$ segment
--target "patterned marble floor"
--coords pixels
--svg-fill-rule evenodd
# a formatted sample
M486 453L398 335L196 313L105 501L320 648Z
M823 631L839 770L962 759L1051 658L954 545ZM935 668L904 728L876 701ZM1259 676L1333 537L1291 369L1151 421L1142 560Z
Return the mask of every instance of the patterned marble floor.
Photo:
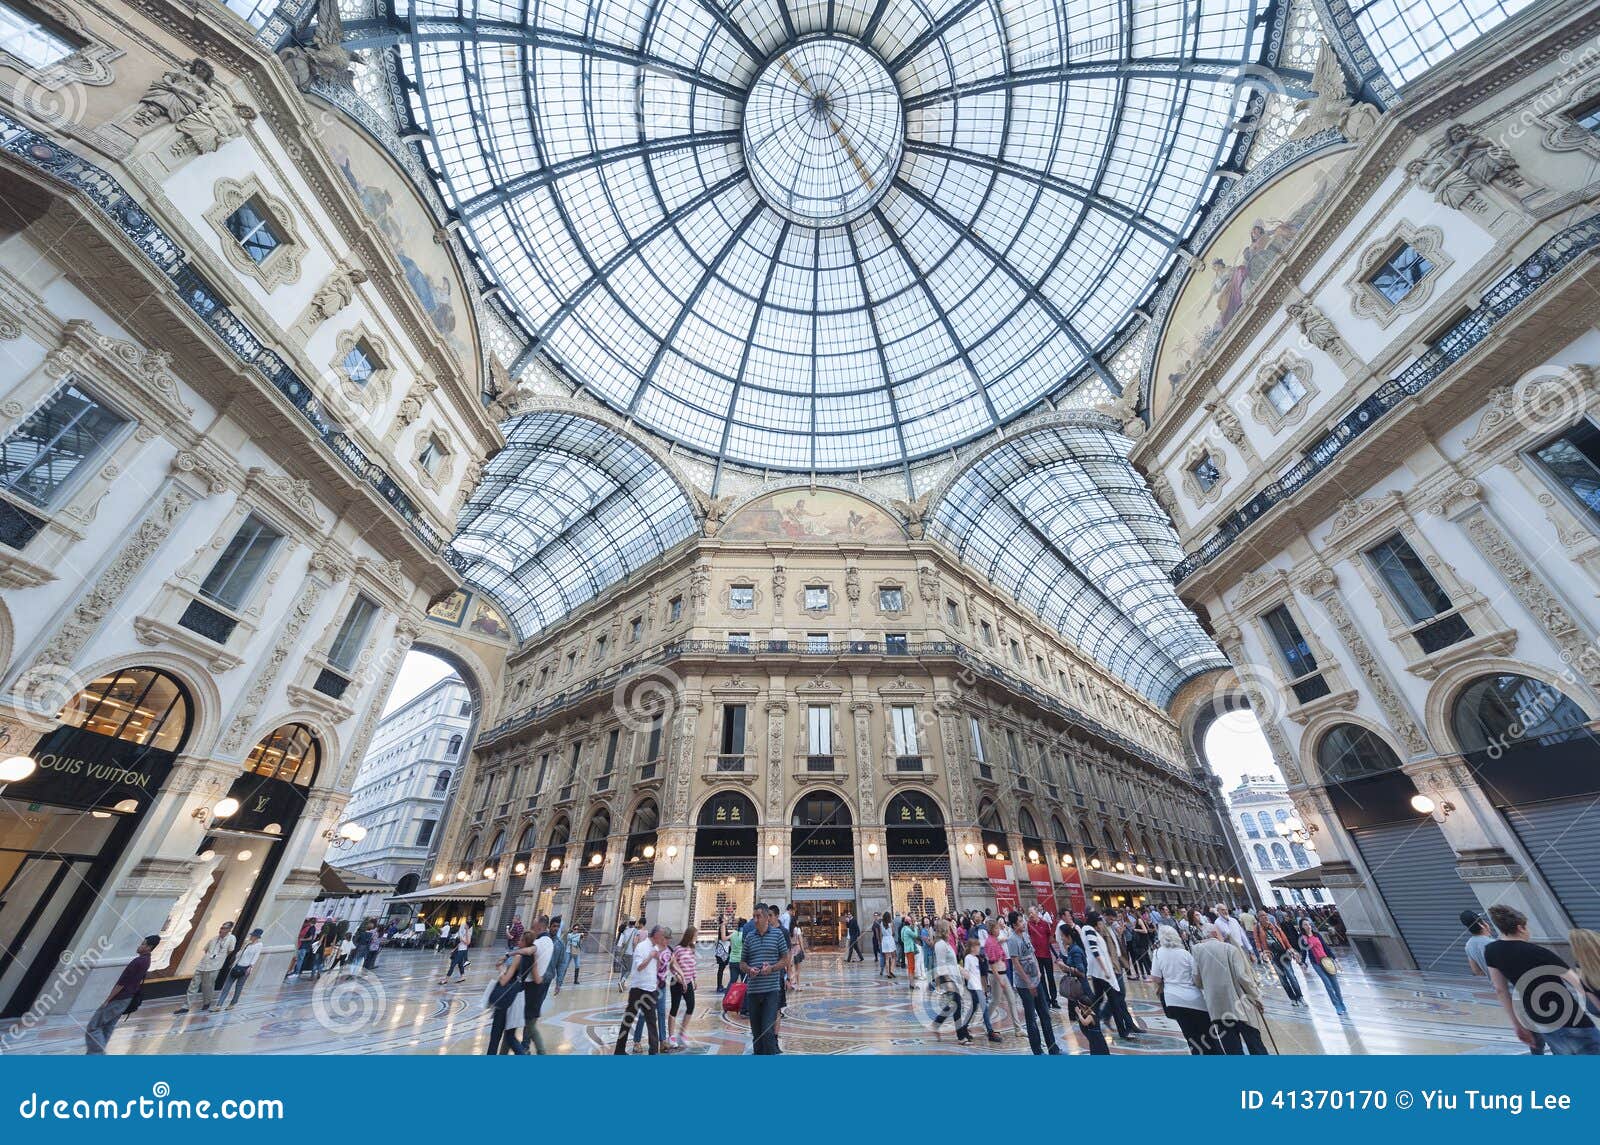
M228 1054L467 1054L484 1052L490 1019L478 1005L494 959L487 951L475 958L465 984L438 985L445 960L426 953L389 951L372 975L279 983L271 972L249 988L237 1007L223 1013L175 1015L179 1000L152 1000L117 1029L109 1051L115 1054L209 1053ZM1342 982L1352 1018L1340 1020L1316 982L1307 988L1308 1006L1292 1006L1274 979L1266 992L1269 1027L1279 1051L1288 1054L1525 1053L1510 1032L1486 981L1433 975L1368 973L1352 966ZM807 960L802 988L792 993L781 1031L785 1052L841 1054L1027 1052L1027 1041L997 1014L995 1020L1004 1040L996 1046L981 1039L973 1048L958 1048L949 1032L936 1039L925 994L908 990L903 977L892 982L875 976L872 964L845 964L820 952ZM583 984L551 997L541 1024L550 1053L608 1053L621 1015L621 997L610 984L585 975ZM721 1013L713 962L702 960L700 1010L689 1030L693 1053L748 1053L747 1025ZM82 1023L65 1015L26 1025L0 1025L0 1053L82 1054ZM1147 984L1130 983L1130 1008L1148 1030L1130 1043L1110 1039L1117 1054L1184 1053L1176 1026L1162 1015ZM1062 1040L1067 1052L1087 1052L1081 1038L1071 1033Z

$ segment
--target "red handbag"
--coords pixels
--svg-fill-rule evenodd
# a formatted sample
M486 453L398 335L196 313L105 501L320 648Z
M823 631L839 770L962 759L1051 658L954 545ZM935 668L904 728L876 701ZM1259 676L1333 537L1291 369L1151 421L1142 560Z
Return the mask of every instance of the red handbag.
M742 1009L745 1000L747 989L747 985L743 980L729 985L722 999L722 1008L724 1012L737 1013Z

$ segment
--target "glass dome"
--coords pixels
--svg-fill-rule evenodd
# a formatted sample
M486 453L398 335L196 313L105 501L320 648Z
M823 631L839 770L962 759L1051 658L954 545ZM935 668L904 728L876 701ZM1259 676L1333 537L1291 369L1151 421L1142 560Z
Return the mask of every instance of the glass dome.
M351 47L397 45L408 102L468 248L483 260L548 356L586 390L656 432L707 454L778 470L840 470L889 466L949 449L1104 371L1097 359L1173 259L1239 133L1241 68L1261 62L1279 6L1244 0L591 0L399 0L386 28L351 21Z

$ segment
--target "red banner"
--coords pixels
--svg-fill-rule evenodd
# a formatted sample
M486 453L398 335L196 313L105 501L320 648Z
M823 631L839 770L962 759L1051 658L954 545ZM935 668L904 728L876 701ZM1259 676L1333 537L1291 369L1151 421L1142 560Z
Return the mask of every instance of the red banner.
M986 862L987 875L995 898L997 911L1002 916L1010 911L1020 909L1020 894L1014 879L1011 866L1002 859L988 858Z
M1080 874L1076 867L1069 867L1062 870L1061 878L1067 892L1068 906L1076 918L1081 921L1087 910L1087 903Z
M1056 911L1056 900L1047 865L1043 863L1028 863L1026 869L1036 903L1054 917Z

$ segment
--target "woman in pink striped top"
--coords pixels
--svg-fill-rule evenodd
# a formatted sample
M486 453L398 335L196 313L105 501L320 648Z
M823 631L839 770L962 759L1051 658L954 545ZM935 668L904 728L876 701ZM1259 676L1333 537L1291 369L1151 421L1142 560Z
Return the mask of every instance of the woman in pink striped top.
M688 1048L684 1033L695 1009L695 985L698 968L695 927L690 926L685 931L678 946L673 949L669 965L670 1009L669 1036L665 1049L670 1051ZM677 1022L675 1034L670 1031L670 1022ZM683 1017L679 1018L680 1002L684 1009Z

